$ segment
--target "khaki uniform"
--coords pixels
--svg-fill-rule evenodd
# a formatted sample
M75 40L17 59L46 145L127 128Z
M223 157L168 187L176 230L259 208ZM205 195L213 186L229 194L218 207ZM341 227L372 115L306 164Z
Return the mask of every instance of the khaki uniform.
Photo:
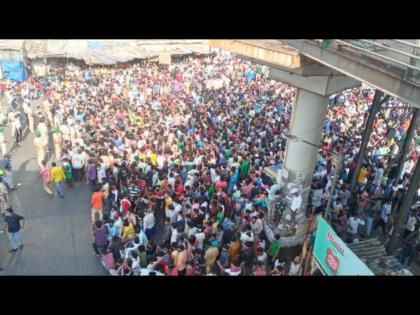
M43 159L44 160L46 152L45 147L45 141L43 137L36 137L34 140L34 144L37 154L37 158L38 164L41 168L42 164Z
M3 123L6 118L6 116L3 110L0 110L0 123Z
M70 140L70 132L69 127L65 125L61 125L60 127L60 131L63 143L64 142Z
M51 105L48 100L45 100L43 103L43 108L48 120L48 121L51 126L53 123L53 119L51 111L52 106Z
M48 128L46 124L44 123L39 123L37 127L37 131L38 129L41 133L41 137L44 137L48 139Z
M2 183L0 183L0 212L1 214L5 214L5 210L7 209L8 205L8 192L6 186Z
M58 114L54 115L53 120L53 128L57 128L59 129L61 125L61 123L58 115L56 115Z
M34 121L33 112L31 108L29 106L25 112L28 117L29 129L31 133L34 133Z
M0 147L2 151L3 156L5 155L7 151L6 148L6 144L3 132L0 132Z
M53 139L54 148L55 156L56 161L59 161L61 157L62 147L62 138L60 134L61 133L53 133L52 137Z
M74 127L70 127L69 129L70 139L72 146L74 146L77 138L76 129Z
M10 124L11 128L11 134L12 138L15 137L15 129L13 125L13 122L14 124L16 112L9 112L8 117L8 123Z

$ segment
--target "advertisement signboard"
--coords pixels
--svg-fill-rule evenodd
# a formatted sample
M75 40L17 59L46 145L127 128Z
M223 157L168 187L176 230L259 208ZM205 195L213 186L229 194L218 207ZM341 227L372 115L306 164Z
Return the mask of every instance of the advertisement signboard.
M323 218L319 215L317 230L313 252L314 257L316 258L319 264L327 275L374 275L372 271L357 257L337 235L334 231Z

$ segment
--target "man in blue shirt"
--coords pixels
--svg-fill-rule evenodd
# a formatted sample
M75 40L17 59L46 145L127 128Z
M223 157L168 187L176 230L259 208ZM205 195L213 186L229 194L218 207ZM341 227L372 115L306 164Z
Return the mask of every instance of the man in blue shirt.
M231 177L228 188L228 195L230 196L232 193L233 189L236 184L238 180L239 174L238 169L237 171L234 167L232 168L233 174Z

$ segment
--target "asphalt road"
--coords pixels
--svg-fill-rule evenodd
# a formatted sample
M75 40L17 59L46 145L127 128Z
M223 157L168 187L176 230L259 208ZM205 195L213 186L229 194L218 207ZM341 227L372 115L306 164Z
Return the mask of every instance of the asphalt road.
M4 268L0 275L105 275L105 271L100 264L99 258L95 257L91 244L90 210L89 206L90 194L88 187L83 184L76 184L74 192L64 187L65 199L58 198L56 191L53 199L49 198L44 191L39 176L33 144L34 134L27 134L22 144L12 158L12 163L14 170L14 183L21 183L17 191L13 191L9 195L10 202L16 212L24 216L28 222L23 231L25 246L22 250L12 254L8 253L9 243L5 233L0 234L0 268ZM14 140L10 139L10 126L7 126L5 131L8 142L8 149L13 148ZM0 224L2 230L4 219L0 217ZM31 106L35 108L36 102Z

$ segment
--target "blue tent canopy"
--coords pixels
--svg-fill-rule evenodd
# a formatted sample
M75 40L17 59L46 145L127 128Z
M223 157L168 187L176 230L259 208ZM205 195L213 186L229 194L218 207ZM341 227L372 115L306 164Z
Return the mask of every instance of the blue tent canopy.
M15 80L13 81L21 82L25 80L26 78L26 73L25 68L23 62L19 61L11 60L2 60L1 59L0 64L2 71L4 77L10 80Z

